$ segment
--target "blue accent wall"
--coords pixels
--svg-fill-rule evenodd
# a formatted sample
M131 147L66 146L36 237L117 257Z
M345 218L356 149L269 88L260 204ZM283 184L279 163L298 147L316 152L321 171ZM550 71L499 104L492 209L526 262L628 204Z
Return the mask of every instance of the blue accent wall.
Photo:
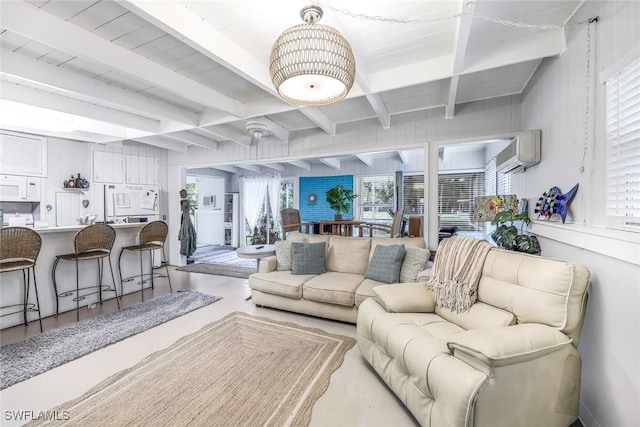
M326 191L333 187L340 185L345 189L349 189L353 190L353 175L342 175L338 176L299 177L299 209L302 222L309 222L325 220L333 220L335 215L335 211L331 210L326 199ZM315 193L317 200L315 203L308 203L308 194ZM353 205L349 214L342 214L346 218L353 217Z

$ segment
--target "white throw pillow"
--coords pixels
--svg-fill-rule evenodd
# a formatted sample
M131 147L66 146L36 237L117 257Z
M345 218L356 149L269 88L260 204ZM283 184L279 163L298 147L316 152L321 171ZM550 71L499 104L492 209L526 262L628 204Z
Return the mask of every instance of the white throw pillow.
M305 243L307 239L303 236L291 236L289 240L277 241L275 242L276 254L276 270L281 271L290 271L292 268L292 257L291 242L301 242Z
M405 253L400 272L400 283L409 283L416 282L416 278L418 274L425 269L430 256L430 250L409 246L405 246Z

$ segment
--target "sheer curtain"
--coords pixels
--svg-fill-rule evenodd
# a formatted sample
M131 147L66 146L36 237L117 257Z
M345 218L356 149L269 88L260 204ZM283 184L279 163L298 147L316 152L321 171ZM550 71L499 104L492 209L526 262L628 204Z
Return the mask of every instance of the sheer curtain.
M257 224L259 215L264 202L265 197L267 193L268 181L265 177L241 177L239 180L239 185L241 196L243 209L246 220L252 233Z
M268 178L268 193L270 210L274 223L277 224L277 220L279 213L279 198L281 182L281 176L275 175ZM268 241L267 239L267 243L273 243ZM267 236L271 235L269 232Z

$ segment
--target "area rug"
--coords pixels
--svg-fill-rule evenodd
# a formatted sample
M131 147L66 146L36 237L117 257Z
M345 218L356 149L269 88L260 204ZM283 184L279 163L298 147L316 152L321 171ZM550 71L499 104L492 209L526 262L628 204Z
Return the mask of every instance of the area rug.
M252 267L215 263L206 263L192 264L177 268L176 271L180 271L211 274L233 277L246 278L257 271L256 260L250 260L253 265Z
M255 267L256 263L255 259L240 258L237 255L236 249L230 247L213 245L209 245L207 246L199 247L190 258L196 264L202 263L225 264L248 267Z
M68 421L55 421L56 425L81 426L143 425L206 426L303 426L309 423L313 404L327 389L331 374L342 365L345 353L355 344L355 339L301 326L235 312L218 321L209 324L197 332L182 338L168 348L152 354L138 364L107 379L79 398L55 408L52 412L68 414Z
M22 341L0 347L0 390L5 388L114 343L219 300L221 297L204 294L196 291L182 290L176 292L159 296L147 301L135 304L113 312L91 318L37 335Z

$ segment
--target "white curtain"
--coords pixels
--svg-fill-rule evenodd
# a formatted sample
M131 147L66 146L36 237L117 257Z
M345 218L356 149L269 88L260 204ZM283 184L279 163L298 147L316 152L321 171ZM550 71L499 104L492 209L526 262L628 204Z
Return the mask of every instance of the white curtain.
M240 190L245 217L252 233L257 223L259 214L264 202L267 191L268 183L267 179L263 177L242 177L239 181Z
M281 177L276 175L268 178L268 193L270 210L274 223L277 224L277 220L279 213L279 198L281 182ZM267 243L274 243L269 241L270 232L267 237Z

